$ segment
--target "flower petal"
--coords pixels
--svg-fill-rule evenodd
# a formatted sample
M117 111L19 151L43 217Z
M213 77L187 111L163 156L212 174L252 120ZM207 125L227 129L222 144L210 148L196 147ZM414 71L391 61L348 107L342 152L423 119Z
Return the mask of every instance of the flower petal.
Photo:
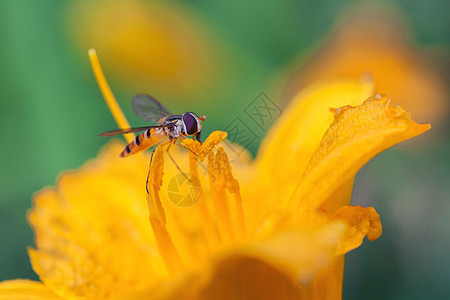
M204 288L199 291L198 299L295 299L302 299L302 287L297 284L277 268L269 264L262 260L251 257L237 255L227 257L220 261L217 265L211 280Z
M330 110L347 104L358 105L372 93L373 87L371 82L359 80L337 80L326 82L317 83L301 91L291 102L279 120L273 127L264 140L256 160L258 174L261 174L257 180L264 183L260 185L269 187L264 192L265 197L273 201L267 201L267 205L273 205L277 208L285 208L312 155L319 144L322 137L333 120L333 114ZM260 193L261 191L251 191L254 185L250 184L243 184L244 195L249 194ZM271 196L269 191L276 191L276 195ZM282 190L278 188L280 185L284 186ZM257 206L262 205L257 202Z
M244 247L219 259L213 270L211 279L200 293L203 299L298 299L325 299L323 295L331 296L340 294L342 281L342 267L340 262L341 258L335 261L335 252L340 237L345 231L346 226L340 222L334 222L315 230L306 229L280 233L266 240L254 243ZM339 283L334 285L333 280Z
M0 282L0 300L6 300L10 299L21 300L39 300L58 299L62 299L54 294L51 290L46 287L40 282L28 280L23 280L19 279L17 280L12 280Z
M356 105L360 104L371 95L374 86L370 81L356 80L336 80L313 84L298 93L285 110L283 114L264 140L256 159L256 174L248 174L249 172L242 172L239 168L235 168L241 184L243 196L246 200L243 204L250 231L259 225L262 219L266 218L266 212L284 210L288 203L312 155L319 144L322 137L333 120L333 114L330 109L349 104ZM258 201L262 196L266 201Z
M314 153L307 167L304 175L298 185L289 205L290 209L298 210L299 214L306 214L316 209L324 203L333 201L333 193L352 180L358 170L373 157L384 150L402 141L422 133L431 127L427 124L418 124L411 120L409 113L399 106L392 103L390 97L378 95L368 99L361 105L356 107L346 106L338 110L335 115L335 120L323 137L320 144ZM337 208L347 204L351 200L339 198L333 206Z
M216 258L209 270L204 270L180 278L169 286L163 285L136 295L128 295L122 299L239 299L336 299L337 295L342 295L342 286L344 259L343 255L335 256L336 251L339 241L347 226L340 221L336 221L314 230L306 228L280 233L267 239L224 251Z
M335 80L337 81L322 82L311 85L297 94L286 109L280 119L272 128L264 140L257 158L258 167L263 173L271 174L273 179L284 184L289 181L297 182L306 167L312 154L320 142L323 135L333 120L333 114L329 108L337 108L346 105L358 105L370 96L373 90L373 85L371 81L353 80Z
M147 162L143 163L142 157L130 157L125 160L118 157L124 146L122 143L111 143L95 161L89 163L78 171L64 174L60 177L57 188L47 188L37 194L34 199L34 205L29 215L29 220L35 231L37 251L30 248L29 252L33 268L45 284L59 295L65 297L77 297L100 298L115 294L136 290L156 284L168 276L158 252L148 220L148 210L145 198L145 183Z

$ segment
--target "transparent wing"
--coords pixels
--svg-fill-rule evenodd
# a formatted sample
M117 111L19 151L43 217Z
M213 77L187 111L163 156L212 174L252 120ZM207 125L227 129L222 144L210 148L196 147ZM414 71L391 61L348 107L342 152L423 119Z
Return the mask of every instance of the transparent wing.
M172 124L169 124L165 125L149 126L133 128L120 129L104 132L98 135L104 137L130 133L142 131L153 128L161 128L174 126Z
M142 119L146 121L154 122L158 122L158 120L164 117L171 115L171 113L157 100L153 97L149 95L145 94L137 94L132 99L132 104L134 112Z

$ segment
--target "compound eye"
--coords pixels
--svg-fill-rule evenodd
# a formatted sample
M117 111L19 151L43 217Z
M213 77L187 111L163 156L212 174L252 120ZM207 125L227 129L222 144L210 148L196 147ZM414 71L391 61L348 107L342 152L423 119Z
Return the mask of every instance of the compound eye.
M183 121L186 127L187 134L190 135L197 133L198 129L197 121L195 117L190 113L185 113L183 116Z

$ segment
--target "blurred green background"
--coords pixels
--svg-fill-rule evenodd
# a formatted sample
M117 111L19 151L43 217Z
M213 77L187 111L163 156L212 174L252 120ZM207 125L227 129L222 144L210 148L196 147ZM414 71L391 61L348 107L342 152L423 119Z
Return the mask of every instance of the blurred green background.
M194 111L208 116L204 136L216 129L225 129L234 118L243 116L243 109L263 91L283 108L295 92L312 80L354 75L367 70L373 73L378 91L388 94L411 111L415 120L432 123L432 131L383 153L370 162L357 176L352 204L375 207L381 216L384 232L377 242L367 242L347 255L343 299L445 299L450 293L450 257L450 151L448 77L450 37L449 0L406 0L370 2L352 1L308 1L298 0L220 1L216 0L166 1L50 1L0 0L0 131L1 135L0 178L0 280L19 278L37 279L30 266L26 248L33 244L33 234L25 218L33 193L48 185L54 185L59 172L77 168L96 155L107 139L98 137L98 133L117 128L99 91L88 60L87 49L95 46L107 77L132 126L145 125L132 113L129 100L133 94L144 92L153 94L174 112ZM254 156L267 128L253 128L258 138L248 147ZM359 52L360 46L375 49L375 53ZM383 65L387 60L394 61L395 70ZM377 64L372 67L367 62L372 60L377 55ZM346 49L355 49L355 54L347 55Z

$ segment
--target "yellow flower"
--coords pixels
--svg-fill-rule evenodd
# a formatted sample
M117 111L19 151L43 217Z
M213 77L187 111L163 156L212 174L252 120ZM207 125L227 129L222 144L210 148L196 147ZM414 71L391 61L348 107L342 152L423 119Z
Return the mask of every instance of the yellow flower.
M113 75L132 89L139 90L149 89L155 94L171 95L175 99L183 99L187 94L199 95L215 83L209 73L215 69L222 69L219 60L221 51L214 45L217 41L198 15L189 6L179 2L169 1L114 0L103 0L99 1L74 1L69 12L70 35L74 36L81 49L88 47L94 47L105 54L103 59L106 65L115 66L112 69Z
M0 300L12 295L24 299L33 295L36 299L79 298L161 299L341 299L344 254L360 245L365 236L371 241L381 236L381 222L375 209L349 205L354 175L369 159L390 146L428 130L431 126L417 124L411 120L408 113L386 96L378 95L368 98L372 91L372 83L346 80L313 85L299 93L266 138L255 162L246 154L231 159L220 144L227 134L223 132L213 132L202 145L189 139L182 142L190 151L172 147L171 153L182 170L189 170L193 204L180 206L171 195L170 182L180 173L159 146L155 151L150 171L150 194L146 195L145 184L149 154L135 155L123 160L117 156L125 145L117 141L109 143L98 157L77 171L61 174L56 188L46 188L35 196L29 219L36 234L36 249L29 250L32 265L42 282L8 281L0 284ZM98 80L109 103L114 105L105 80ZM329 108L341 107L333 114ZM117 118L119 111L112 109Z
M376 91L388 94L410 111L417 120L433 121L434 125L439 124L444 118L448 110L448 89L444 74L436 55L433 57L430 52L424 51L407 41L408 33L404 25L400 22L402 18L392 13L369 6L353 12L346 17L344 22L338 26L332 37L297 71L287 89L285 101L291 101L291 95L295 93L301 88L319 80L327 80L346 77L351 78L358 78L363 74L371 74L374 78L376 86Z

